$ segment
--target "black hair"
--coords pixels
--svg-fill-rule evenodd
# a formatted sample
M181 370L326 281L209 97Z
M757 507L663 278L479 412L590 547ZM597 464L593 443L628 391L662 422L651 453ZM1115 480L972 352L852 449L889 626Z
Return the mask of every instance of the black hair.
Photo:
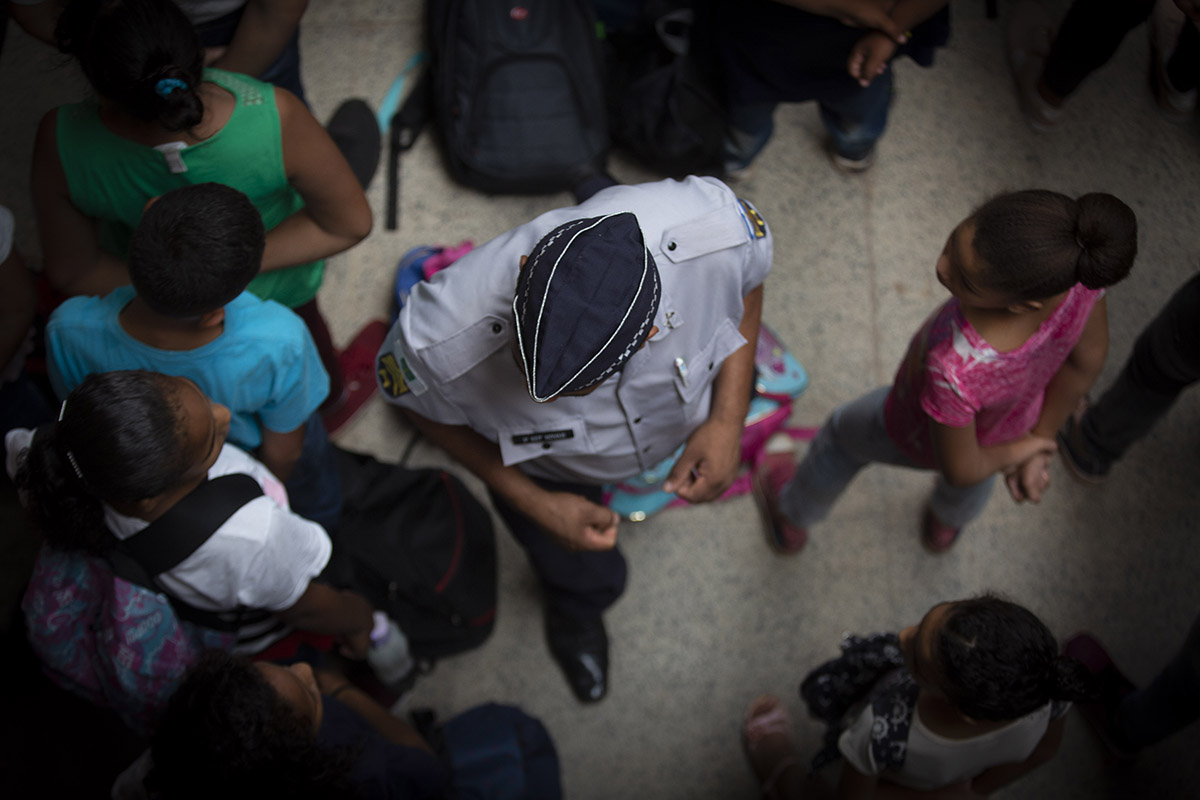
M354 753L320 746L311 727L246 658L215 650L203 653L169 701L152 741L153 768L146 785L165 800L183 800L286 797L307 800L354 797L358 794L350 780Z
M196 316L221 308L240 294L259 271L265 242L265 233L260 214L246 195L235 189L218 183L204 183L175 189L162 195L147 208L131 238L128 263L131 281L139 296L152 310L169 317L183 318Z
M1132 267L1137 251L1137 222L1133 211L1123 202L1111 194L1099 193L1086 194L1074 200L1062 194L1046 190L1025 190L997 196L983 204L969 219L974 225L974 250L987 266L982 280L988 288L1005 293L1020 301L1044 300L1066 291L1077 283L1096 289L1113 285L1126 277Z
M1036 710L1052 700L1083 700L1095 697L1094 680L1084 665L1076 660L1060 655L1056 640L1044 624L1032 613L1018 605L990 594L957 602L950 605L936 638L935 660L942 679L938 684L950 703L963 714L976 719L997 721L1017 719Z
M50 544L61 549L80 549L99 554L111 548L112 538L104 526L102 502L127 503L154 497L181 483L191 465L186 452L186 433L181 422L178 402L165 376L145 371L117 371L87 376L68 396L59 421L39 427L17 467L16 482L36 523Z
M197 33L183 12L170 0L72 0L60 15L55 31L59 49L77 59L87 79L98 94L111 101L135 119L145 122L158 122L169 131L183 131L195 127L202 120L204 109L198 90L203 77L204 51Z

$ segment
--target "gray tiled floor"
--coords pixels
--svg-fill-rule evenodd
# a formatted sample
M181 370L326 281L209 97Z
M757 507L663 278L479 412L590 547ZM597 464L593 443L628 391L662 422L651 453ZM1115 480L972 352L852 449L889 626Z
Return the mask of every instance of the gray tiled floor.
M987 589L997 589L1035 610L1061 637L1086 627L1103 636L1135 681L1148 681L1178 644L1200 605L1197 481L1200 395L1186 395L1163 423L1130 454L1104 489L1084 488L1055 466L1051 494L1039 507L1017 507L1000 492L953 552L935 559L917 544L916 521L930 477L883 468L867 469L797 559L777 559L767 550L749 497L705 509L677 510L623 529L622 542L631 564L629 590L608 616L613 642L612 695L597 707L579 707L559 678L542 641L536 586L520 551L501 530L502 606L496 633L483 649L443 663L418 688L415 700L449 714L488 699L519 704L545 720L559 744L567 793L574 798L754 797L757 792L740 750L737 725L748 701L764 690L789 698L804 753L814 750L821 731L803 716L794 689L808 667L834 654L841 632L893 629L916 620L931 603ZM1144 28L1131 33L1113 61L1080 89L1058 131L1032 134L1017 113L1003 54L1003 24L982 19L982 3L956 3L954 39L931 71L900 63L892 123L872 172L853 178L834 173L823 156L819 122L812 106L785 107L756 176L738 190L756 203L775 231L777 260L767 285L764 315L811 372L812 386L796 407L795 423L816 425L835 405L889 379L914 329L945 294L933 277L933 262L948 232L976 203L999 190L1037 185L1067 192L1111 191L1133 205L1141 224L1141 255L1132 277L1110 293L1112 347L1102 386L1116 373L1140 328L1197 264L1197 126L1170 125L1156 113L1144 79L1148 51ZM569 202L568 196L488 198L449 183L428 134L403 161L402 229L383 230L383 182L377 178L368 195L379 219L368 241L332 262L320 299L341 343L369 317L385 315L394 265L415 244L483 241L545 210ZM313 1L303 29L304 81L320 120L350 95L378 103L402 65L420 46L420 3L415 0ZM1200 775L1200 730L1195 727L1157 747L1132 766L1112 765L1077 717L1056 760L1005 792L1004 797L1187 797ZM79 83L55 56L12 29L0 65L5 112L0 121L0 200L15 209L22 249L38 260L26 177L34 127L43 111L79 96ZM396 459L412 432L376 399L338 438L343 444ZM612 171L626 183L656 177L617 159ZM411 463L444 464L443 455L421 444Z

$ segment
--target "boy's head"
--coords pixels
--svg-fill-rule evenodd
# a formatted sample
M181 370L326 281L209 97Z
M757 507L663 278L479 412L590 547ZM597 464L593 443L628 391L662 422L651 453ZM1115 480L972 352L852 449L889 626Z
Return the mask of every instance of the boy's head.
M171 190L150 203L132 236L128 265L132 283L142 301L155 312L171 318L192 318L219 309L239 295L259 271L265 241L265 231L259 212L243 193L222 184L205 183Z

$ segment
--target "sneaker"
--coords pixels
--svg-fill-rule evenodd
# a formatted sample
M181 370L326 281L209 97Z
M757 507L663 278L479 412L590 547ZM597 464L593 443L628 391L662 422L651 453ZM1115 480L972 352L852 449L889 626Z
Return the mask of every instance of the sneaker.
M1075 412L1067 420L1057 434L1057 439L1059 446L1058 452L1069 471L1077 479L1085 483L1098 484L1105 480L1111 467L1111 462L1094 456L1083 437L1081 423L1087 408L1087 399L1083 398Z
M390 327L384 320L374 320L366 325L339 355L339 362L342 368L345 387L341 397L321 413L327 432L331 436L349 421L377 391L375 376L375 359Z
M830 157L835 167L840 171L847 174L859 174L865 172L874 164L875 158L875 150L873 149L868 152L863 156L858 158L851 158L840 154L830 148Z
M961 532L961 528L954 528L947 525L940 520L929 505L926 505L923 515L921 540L925 548L932 553L939 554L946 552L953 546Z
M779 554L796 554L806 545L807 531L794 525L779 509L779 496L784 486L791 480L797 467L793 453L788 452L776 453L767 453L752 474L752 490L757 503L765 519L769 545Z
M1082 702L1075 704L1081 714L1097 734L1110 752L1119 759L1126 760L1134 758L1137 752L1119 744L1114 722L1117 710L1123 698L1136 690L1134 684L1119 670L1102 644L1088 633L1080 633L1070 638L1064 646L1064 655L1079 661L1086 667L1096 681L1100 697L1094 702Z
M1054 107L1043 98L1037 88L1050 47L1055 35L1054 24L1042 7L1032 0L1021 0L1015 5L1007 28L1006 47L1010 69L1015 85L1020 108L1028 123L1035 132L1047 133L1059 122L1063 109Z
M1151 15L1148 27L1151 57L1149 70L1151 87L1161 113L1171 122L1186 123L1197 107L1197 90L1181 91L1172 86L1167 70L1167 63L1173 53L1185 20L1184 15L1171 0L1158 0Z

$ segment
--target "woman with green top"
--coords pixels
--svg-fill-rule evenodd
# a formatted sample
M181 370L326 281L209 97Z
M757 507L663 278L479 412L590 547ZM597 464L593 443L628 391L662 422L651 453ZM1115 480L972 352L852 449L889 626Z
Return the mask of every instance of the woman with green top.
M56 289L68 294L102 294L130 282L124 262L129 238L147 203L160 194L188 184L218 181L248 194L268 230L260 275L248 287L253 294L289 306L307 322L331 378L330 402L337 402L344 390L337 356L315 301L327 257L347 249L369 234L373 215L356 177L330 137L293 94L244 75L203 68L204 50L186 16L169 0L72 0L59 19L56 33L61 51L75 56L97 97L49 111L40 123L35 147L32 184L47 278Z

